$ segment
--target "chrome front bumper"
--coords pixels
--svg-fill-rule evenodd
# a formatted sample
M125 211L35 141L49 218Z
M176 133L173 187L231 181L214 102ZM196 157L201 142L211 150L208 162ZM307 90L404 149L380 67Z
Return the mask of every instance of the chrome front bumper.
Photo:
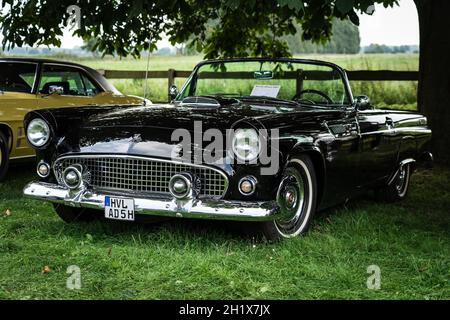
M278 207L275 201L261 202L249 202L218 200L190 199L170 199L129 196L124 196L116 195L119 197L126 197L134 199L136 214L152 215L172 217L178 217L225 220L252 221L267 221L277 219L280 215ZM58 185L40 182L31 182L24 189L24 194L26 197L43 200L55 203L60 203L68 206L88 208L104 210L105 196L114 195L115 194L97 194L87 190L83 190L75 192Z

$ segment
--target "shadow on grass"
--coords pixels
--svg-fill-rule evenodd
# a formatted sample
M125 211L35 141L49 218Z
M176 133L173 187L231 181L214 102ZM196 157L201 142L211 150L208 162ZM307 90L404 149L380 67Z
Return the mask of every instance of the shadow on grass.
M312 228L322 229L321 226L328 225L332 221L339 219L345 214L353 215L357 212L368 212L368 219L375 219L377 223L386 222L396 224L406 231L416 230L446 232L450 224L449 218L445 207L450 205L448 194L443 194L442 187L447 181L449 174L447 170L438 170L438 173L426 170L417 172L419 174L413 176L411 191L407 199L402 202L391 204L377 202L372 193L362 194L348 202L317 213ZM139 217L137 223L133 223L101 220L89 223L77 223L69 225L60 220L49 205L44 205L46 218L33 219L26 222L30 226L43 229L44 234L61 235L77 237L87 233L100 237L114 236L129 237L135 234L143 234L147 237L157 239L170 233L180 241L196 238L208 239L213 242L219 242L225 239L239 241L262 241L261 237L254 224L243 222L166 218L150 222L148 218ZM34 173L35 167L34 162L12 164L6 181L0 184L0 192L5 200L21 199L23 185L36 178ZM440 195L435 195L437 189L442 190ZM18 226L14 224L9 227L14 229ZM101 217L102 212L98 211Z

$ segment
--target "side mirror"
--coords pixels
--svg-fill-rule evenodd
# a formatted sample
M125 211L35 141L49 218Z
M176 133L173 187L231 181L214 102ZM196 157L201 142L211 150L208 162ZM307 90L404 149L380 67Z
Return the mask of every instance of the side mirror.
M48 91L49 95L58 94L58 95L62 95L64 92L64 88L62 86L54 85L50 85Z
M367 96L358 96L354 98L355 100L355 105L357 110L367 110L372 108L372 107L370 103L370 98Z
M169 87L168 98L169 96L169 100L171 103L174 99L175 100L179 93L179 91L176 85L172 85Z

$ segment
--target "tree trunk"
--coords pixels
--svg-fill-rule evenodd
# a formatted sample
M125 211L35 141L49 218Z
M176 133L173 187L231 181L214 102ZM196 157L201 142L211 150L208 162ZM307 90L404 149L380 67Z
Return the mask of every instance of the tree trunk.
M418 103L419 111L427 116L429 124L433 130L432 147L432 151L437 162L447 165L450 165L450 19L448 15L450 12L450 0L414 0L418 11L420 32L420 56L418 98Z

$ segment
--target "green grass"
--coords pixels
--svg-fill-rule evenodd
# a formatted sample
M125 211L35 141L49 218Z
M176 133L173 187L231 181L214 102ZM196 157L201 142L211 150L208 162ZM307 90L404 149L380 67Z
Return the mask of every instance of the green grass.
M415 110L417 105L417 82L397 82L393 81L373 82L351 82L354 95L368 95L377 107L385 107ZM419 58L417 54L367 54L363 55L307 55L301 57L334 62L348 70L381 70L414 71L418 70ZM102 59L83 59L72 57L74 61L99 69L132 70L146 70L147 59L143 58L138 60L131 58L122 59L110 57ZM196 64L202 60L202 56L150 56L149 70L166 70L170 69L181 70L191 70ZM119 79L112 79L111 82L123 93L142 96L144 85L143 80ZM148 83L149 89L149 98L153 101L165 101L167 97L167 80L161 79L150 79ZM180 89L185 79L177 78L176 84ZM71 56L64 58L70 60Z
M437 168L432 171L420 171L414 175L409 196L404 202L393 204L375 203L369 195L317 215L310 233L305 237L272 244L258 241L246 236L233 224L184 220L173 220L157 224L146 225L104 222L84 223L68 225L59 220L49 204L21 198L21 190L25 183L33 179L33 165L12 168L6 183L0 184L0 299L164 299L228 299L232 298L291 299L331 298L336 299L450 299L450 190L450 170ZM66 270L71 264L81 267L82 290L67 290L66 285ZM367 290L367 266L374 264L381 268L381 290ZM40 271L45 264L50 267L51 273L44 274ZM3 214L9 208L12 215Z

